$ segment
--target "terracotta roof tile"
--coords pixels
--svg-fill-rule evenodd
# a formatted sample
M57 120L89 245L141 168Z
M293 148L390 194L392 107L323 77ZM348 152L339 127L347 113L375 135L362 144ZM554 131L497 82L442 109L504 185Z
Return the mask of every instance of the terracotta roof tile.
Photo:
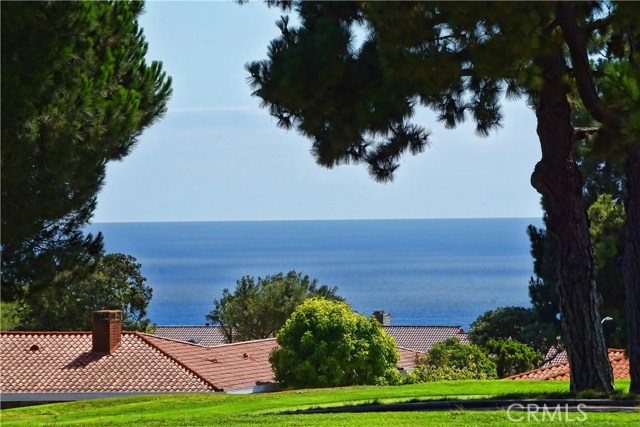
M541 368L507 377L506 379L519 380L570 380L570 374L569 361L542 367ZM614 378L629 378L630 374L629 367L629 359L625 356L624 349L617 349L609 348L608 353L609 359L613 369Z
M186 392L231 391L249 388L264 384L274 383L274 374L268 359L270 353L277 345L274 338L208 347L201 345L141 333L123 332L121 346L111 354L101 354L92 352L91 332L2 332L0 343L0 391L7 393L157 392ZM400 358L397 368L407 370L414 368L417 357L424 353L399 346Z
M274 382L274 374L268 359L270 351L277 345L274 338L221 345L213 347L207 347L166 338L143 334L145 340L163 352L178 360L192 371L202 378L207 380L218 389L228 391L249 388L258 384Z
M433 345L437 343L453 337L458 338L464 344L469 344L468 337L461 326L382 326L388 334L394 337L398 346L419 352L425 353L429 351ZM156 336L182 341L190 341L205 346L216 346L224 343L224 336L219 326L157 326L155 332Z
M384 326L385 331L395 339L398 346L424 353L428 352L435 344L446 340L450 338L458 338L462 344L470 344L468 337L461 326Z
M149 345L136 333L123 333L121 346L111 354L92 353L92 340L90 332L1 332L0 337L0 390L4 393L71 393L94 392L204 392L213 390L212 386L195 375L186 368L154 347Z
M270 352L279 345L274 338L208 347L150 335L143 334L144 339L162 351L181 361L188 368L220 389L227 391L250 388L258 384L275 383L274 374L268 359ZM398 369L409 370L415 367L417 357L425 355L409 349L399 347L400 359L398 363Z
M548 351L545 357L546 362L542 366L544 367L568 362L568 356L566 350L560 350L556 347L551 347Z
M155 330L155 335L176 340L190 342L195 344L199 344L203 346L217 346L225 343L224 336L221 327L217 326L157 326Z

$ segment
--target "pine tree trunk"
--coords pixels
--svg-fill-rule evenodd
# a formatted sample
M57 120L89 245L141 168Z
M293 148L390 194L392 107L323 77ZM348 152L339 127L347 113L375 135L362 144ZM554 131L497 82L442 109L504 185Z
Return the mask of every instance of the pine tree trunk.
M608 392L614 389L612 370L609 361L598 309L600 298L596 290L596 270L589 232L588 218L582 200L583 181L572 156L573 130L570 120L570 107L567 100L567 88L563 80L566 65L562 53L558 51L539 58L537 63L542 69L543 84L540 91L536 113L538 123L537 130L541 145L542 157L532 176L532 184L542 196L548 216L547 229L552 241L552 259L556 270L562 324L569 358L572 391L591 389Z
M625 202L626 224L626 233L622 269L622 273L625 289L627 325L629 335L628 350L628 356L630 360L630 369L631 377L630 392L640 393L640 151L629 146L625 171L626 175L626 185L627 193Z

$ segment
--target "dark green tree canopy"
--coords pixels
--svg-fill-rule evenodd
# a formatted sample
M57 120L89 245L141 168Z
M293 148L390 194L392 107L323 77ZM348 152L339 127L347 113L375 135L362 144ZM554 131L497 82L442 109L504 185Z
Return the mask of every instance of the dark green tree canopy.
M263 278L258 277L257 282L252 276L244 276L236 282L236 287L233 293L225 288L221 300L214 300L214 309L205 317L209 320L220 325L224 332L226 342L234 342L273 337L300 304L310 297L320 297L335 301L344 301L337 293L337 288L324 285L318 286L318 281L295 271L291 271L286 274L279 273Z
M489 355L489 359L495 363L497 372L499 378L503 378L538 368L544 359L544 355L536 351L531 347L519 341L507 339L490 339L483 347Z
M486 136L491 129L500 126L502 118L498 102L505 89L509 96L519 96L523 91L515 79L527 62L518 58L512 50L531 48L536 43L535 26L519 28L521 39L517 43L502 34L512 28L498 30L489 17L494 13L500 17L524 17L523 12L513 5L487 6L481 18L469 8L446 3L416 2L377 3L373 2L294 2L301 23L300 27L290 27L286 16L278 23L283 35L270 43L267 60L253 62L247 65L254 94L262 99L263 104L285 129L294 128L312 140L312 151L319 164L330 167L341 163L366 162L374 179L384 181L392 179L400 158L406 152L413 154L421 153L427 145L429 131L410 120L417 108L423 106L433 109L446 127L453 127L472 116L479 135ZM365 34L362 44L356 44L356 29ZM499 52L502 63L498 68L492 56ZM537 18L530 13L525 22ZM540 13L545 14L545 8L540 6Z
M320 298L311 298L302 303L293 313L284 326L277 334L276 339L280 347L272 351L269 359L275 373L276 380L286 387L290 386L296 388L331 387L383 383L395 383L399 380L396 365L399 359L399 354L393 338L387 335L380 324L375 320L353 312L349 305L343 302L335 302Z
M28 295L20 314L19 328L29 330L91 330L93 311L108 309L121 310L123 314L123 330L131 330L146 331L151 322L146 317L147 308L152 298L152 288L146 285L146 278L140 273L141 266L134 257L117 253L102 256L96 259L91 273L85 277L79 277L72 269L57 273L54 284L40 292Z
M537 312L531 308L519 307L499 307L494 310L490 310L479 316L471 325L469 332L469 337L472 343L482 347L487 347L489 341L500 339L517 341L530 347L545 355L551 346L559 346L558 337L559 331L553 327L555 323L550 325L540 319Z
M137 21L145 3L134 1L87 2L2 2L2 221L2 299L15 299L40 288L45 287L56 272L86 264L102 250L102 236L85 236L82 231L95 209L96 197L103 183L107 162L121 159L129 153L142 131L161 117L171 94L171 81L158 62L146 63L147 44Z

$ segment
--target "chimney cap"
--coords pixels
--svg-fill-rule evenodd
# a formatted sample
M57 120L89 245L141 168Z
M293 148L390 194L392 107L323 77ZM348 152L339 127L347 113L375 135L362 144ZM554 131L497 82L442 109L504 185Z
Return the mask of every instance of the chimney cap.
M122 311L120 310L98 310L93 312L93 320L122 320Z

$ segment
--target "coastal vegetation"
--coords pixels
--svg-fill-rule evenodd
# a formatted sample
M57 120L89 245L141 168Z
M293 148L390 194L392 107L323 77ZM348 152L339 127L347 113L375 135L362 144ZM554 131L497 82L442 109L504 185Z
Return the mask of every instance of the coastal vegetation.
M400 386L365 386L315 390L298 390L274 393L246 395L212 394L152 395L53 404L5 410L1 412L3 427L70 425L97 426L101 425L120 426L138 425L151 426L170 425L193 426L281 426L285 425L398 426L463 426L476 425L513 426L505 410L473 410L357 413L308 415L282 414L286 412L306 409L348 406L360 404L376 404L451 399L572 397L568 381L530 381L476 380L472 381L450 381ZM637 413L588 413L588 417L579 425L592 426L624 426L632 424L638 417ZM616 385L620 393L628 390L629 380L617 380ZM555 419L551 424L562 424L566 421ZM523 425L539 424L522 422Z
M429 351L425 357L418 359L416 367L401 380L406 384L425 382L478 379L483 380L498 378L495 362L490 359L481 348L473 344L467 345L461 344L457 338L452 338L445 341L435 344Z
M227 343L274 337L297 307L310 297L319 297L334 301L345 301L337 293L337 286L319 285L317 279L310 280L309 276L292 270L285 274L279 273L255 280L252 276L244 276L236 282L236 288L232 294L228 288L223 289L222 298L214 300L214 308L205 318L217 324L222 328Z
M490 340L514 340L530 347L541 354L546 354L549 349L559 345L558 332L555 328L555 324L549 324L541 320L540 316L533 308L517 307L499 307L494 310L490 310L480 315L471 323L469 331L469 338L471 342L482 347L487 346ZM557 311L557 298L550 301L556 303L552 309Z
M92 330L92 312L99 310L120 310L122 314L122 329L133 331L147 331L150 326L150 320L146 317L147 309L152 297L153 289L145 284L146 278L140 273L141 266L134 257L121 254L107 254L97 259L96 264L87 276L75 275L73 270L60 272L57 278L59 286L45 289L29 298L29 303L22 310L19 328L27 330Z
M276 380L285 387L304 388L335 387L351 385L378 384L397 384L400 380L398 371L396 367L399 357L394 339L386 334L381 325L377 320L353 312L350 306L344 302L335 302L320 298L309 298L296 309L276 336L279 347L271 352L269 360L272 365Z

